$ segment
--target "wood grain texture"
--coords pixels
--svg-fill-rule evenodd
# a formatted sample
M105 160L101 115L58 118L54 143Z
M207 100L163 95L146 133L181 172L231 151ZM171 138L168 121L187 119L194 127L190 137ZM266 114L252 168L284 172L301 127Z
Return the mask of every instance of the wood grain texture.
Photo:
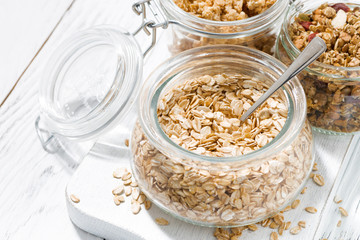
M69 239L73 240L82 239L90 240L98 238L85 233L74 227L71 223L66 210L64 192L65 187L76 169L74 164L44 152L37 138L34 127L34 122L40 111L38 101L38 89L43 70L53 50L67 37L83 29L101 24L114 24L133 31L139 25L139 21L131 11L132 0L77 0L66 13L54 32L37 56L33 54L30 59L35 57L33 61L22 77L21 80L0 110L0 184L0 239ZM302 215L309 225L309 231L316 227L313 221L318 221L325 202L323 196L329 193L339 167L346 153L352 137L335 137L319 135L315 137L319 145L317 153L320 170L325 176L326 184L325 188L319 188L309 181L309 192L301 198L303 205L309 201L315 201L320 213L316 215ZM173 225L179 224L183 227L164 230L165 239L175 239L179 236L201 234L203 239L211 239L212 230L187 224L177 220L170 220ZM146 63L145 75L167 56L161 47L167 47L166 41L158 47ZM244 232L244 239L269 239L269 230L252 233ZM19 72L23 71L15 61L8 65L10 69L15 69ZM300 239L307 234L307 228L302 234L292 239ZM47 7L48 11L55 9L55 7ZM42 1L51 6L50 1ZM120 216L116 221L124 221ZM163 215L162 211L153 213ZM139 41L145 40L139 36ZM2 67L4 62L0 62ZM304 214L302 210L299 214Z
M0 46L0 105L4 100L37 53L41 48L66 11L71 5L74 0L35 0L31 1L21 0L13 0L11 1L0 1L0 27L1 31Z
M135 28L137 24L136 19L132 18L131 1L108 0L104 1L90 0L78 0L66 13L63 19L50 38L31 64L14 90L0 110L0 162L1 166L0 171L0 210L1 214L0 221L0 239L95 239L94 237L79 230L72 225L67 214L64 198L64 189L73 172L73 166L55 157L44 152L37 137L34 127L34 122L40 111L38 101L38 89L43 69L55 47L59 45L61 41L80 30L97 25L104 24L122 25L123 28ZM10 68L18 68L18 63L11 63ZM46 10L52 12L50 8Z
M315 239L325 238L329 239L358 240L360 239L360 177L359 173L360 169L359 160L360 162L360 136L353 137L353 139L341 166L338 172L338 175L324 207L321 220L316 231ZM345 217L340 214L339 207L343 207L348 212L349 216ZM343 201L337 205L334 201L335 196ZM337 227L338 221L341 221L341 225Z

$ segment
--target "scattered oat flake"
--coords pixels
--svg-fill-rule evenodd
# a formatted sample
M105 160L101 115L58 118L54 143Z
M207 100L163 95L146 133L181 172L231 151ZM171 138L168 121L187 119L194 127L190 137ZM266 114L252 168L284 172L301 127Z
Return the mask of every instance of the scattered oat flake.
M315 174L314 173L310 173L310 176L308 177L313 178Z
M272 222L269 226L271 229L276 229L280 226L275 222Z
M258 227L254 224L249 225L247 226L249 230L254 231L258 230Z
M162 226L169 225L169 223L166 219L162 218L156 218L155 220L157 224Z
M312 170L313 171L318 171L317 163L314 163Z
M72 202L77 203L81 202L80 201L80 199L73 194L72 195L71 193L70 198L72 201Z
M130 172L126 172L122 175L121 179L124 181L131 179L132 175Z
M300 202L300 201L301 200L298 199L294 200L295 201L291 204L291 208L294 209L299 206Z
M301 190L301 194L304 194L306 192L307 188L308 187L304 187L302 191Z
M337 224L337 227L340 227L342 222L340 219Z
M283 222L278 229L279 236L280 235L282 235L284 230L285 230L285 226L286 224L287 223Z
M125 186L121 185L112 190L112 194L115 195L121 195L124 191L124 187Z
M298 226L299 226L303 228L307 227L306 226L306 222L304 221L300 221L298 222Z
M286 212L292 209L293 208L289 205L290 206L286 206L283 211Z
M336 195L334 198L334 202L337 204L341 203L342 201L342 199L338 198L340 197Z
M240 235L235 235L231 236L230 240L238 240L239 238L239 236L240 238L242 234L238 234Z
M300 226L296 226L292 228L291 228L290 232L292 235L296 235L297 234L301 231L301 227Z
M278 240L279 238L277 233L276 232L272 232L270 235L270 240Z
M120 196L116 195L114 197L114 202L116 205L120 205L120 203L125 201L125 200L124 196Z
M228 230L229 229L221 228L216 228L213 235L219 240L226 240L230 239L230 234Z
M339 208L340 212L342 216L347 217L348 215L348 213L344 208L340 207Z
M140 212L141 208L140 203L139 203L135 201L135 203L134 201L131 205L131 209L133 213L134 214L138 214Z
M130 179L128 179L126 180L122 183L126 186L130 185L132 182L132 180Z
M125 139L125 144L128 148L129 146L129 139Z
M314 174L313 179L313 180L316 184L320 186L324 186L325 183L324 180L323 176L322 176L318 174Z
M290 228L291 224L291 222L289 221L287 222L286 222L285 226L285 230L288 230Z
M145 205L145 209L148 210L150 209L152 204L150 200L145 200L144 205Z
M125 194L126 196L130 196L132 192L132 188L131 187L127 187L125 190Z
M279 225L281 225L282 224L284 220L284 216L282 214L278 214L273 217L274 222L275 222Z
M140 190L138 188L134 188L132 191L132 199L137 200L139 198L140 194Z
M118 179L122 178L122 177L127 170L127 169L123 167L121 168L116 169L113 173L113 177Z
M146 196L142 193L141 193L138 198L137 201L141 204L143 204L145 202L146 198Z
M313 207L306 207L305 210L310 213L316 213L317 211L317 209Z

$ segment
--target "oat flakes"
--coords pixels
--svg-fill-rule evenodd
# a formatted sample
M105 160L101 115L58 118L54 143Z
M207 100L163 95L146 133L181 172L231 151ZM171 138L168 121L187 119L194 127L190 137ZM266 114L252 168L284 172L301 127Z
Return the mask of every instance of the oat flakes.
M162 218L156 218L155 220L158 225L164 226L169 225L169 223L166 219Z
M306 207L305 210L310 213L314 213L313 214L317 212L317 209L313 207Z
M146 137L139 123L137 123L132 134L131 146L134 159L134 173L139 185L149 196L165 206L170 211L185 218L195 221L210 223L219 226L251 223L274 212L290 200L301 186L312 167L312 139L310 126L306 124L296 139L289 146L272 157L260 161L225 163L212 163L168 156L156 149ZM164 101L160 100L158 110L159 122L165 133L169 135L171 140L183 147L200 155L217 156L234 156L248 153L265 145L281 131L287 112L284 104L276 94L254 114L241 128L238 119L242 112L249 107L256 98L256 91L260 96L262 87L258 82L254 84L254 79L242 76L217 75L200 78L195 81L188 81L183 87L178 86L172 94L165 94ZM218 229L215 235L222 236L227 233ZM201 87L197 81L201 81Z
M71 194L70 197L71 201L75 203L79 203L80 201L80 199L73 194Z
M344 208L340 207L339 206L339 210L342 216L347 217L348 215L348 213Z

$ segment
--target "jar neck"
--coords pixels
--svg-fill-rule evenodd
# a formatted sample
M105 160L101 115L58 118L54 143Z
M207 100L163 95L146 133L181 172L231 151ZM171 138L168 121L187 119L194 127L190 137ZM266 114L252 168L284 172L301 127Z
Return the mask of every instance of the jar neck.
M201 35L202 32L209 34L213 37L229 38L250 36L265 31L265 30L273 27L280 19L289 4L289 0L278 0L268 9L262 13L246 19L235 21L216 21L200 18L182 10L182 9L175 4L173 0L162 0L160 3L169 18L169 22L178 25L195 34Z
M159 99L165 91L179 83L183 80L197 74L210 74L210 71L217 71L222 74L224 70L232 72L240 66L247 66L246 70L249 74L261 72L268 79L273 82L283 73L286 68L284 65L275 59L259 51L244 47L239 46L235 46L215 45L217 46L209 46L188 50L167 61L168 62L155 70L146 82L140 95L139 104L139 120L145 134L153 146L158 149L164 154L176 159L190 159L194 161L225 164L229 162L244 163L249 160L266 158L288 147L298 135L303 127L306 117L306 104L305 95L298 80L295 79L285 86L283 93L285 96L288 107L288 117L283 128L276 138L268 145L253 152L245 155L232 157L212 157L200 155L189 151L181 147L170 140L162 130L157 118L157 106ZM249 70L252 66L254 70Z
M299 13L308 13L313 11L319 7L320 5L324 3L322 0L301 0L293 3L287 11L283 22L278 40L276 56L280 56L279 49L280 44L285 51L288 57L292 61L298 57L301 52L295 45L292 41L290 34L289 29L295 18ZM316 61L305 69L312 74L319 75L326 78L341 80L345 80L360 81L360 67L338 67L320 62ZM332 0L327 2L330 4L333 3L338 3L338 0ZM351 3L351 0L347 2Z

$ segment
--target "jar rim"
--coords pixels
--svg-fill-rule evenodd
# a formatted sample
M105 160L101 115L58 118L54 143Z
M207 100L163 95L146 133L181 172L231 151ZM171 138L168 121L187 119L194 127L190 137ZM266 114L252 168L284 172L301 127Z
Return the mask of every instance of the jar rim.
M278 0L269 8L263 12L254 16L245 19L233 21L217 21L201 18L193 15L185 11L176 5L173 0L161 0L160 3L166 11L173 19L169 19L172 23L174 20L186 25L192 29L196 29L197 28L196 24L207 26L216 27L228 27L233 26L238 27L242 26L244 31L255 30L259 29L263 29L274 22L282 14L284 9L288 6L289 0ZM223 36L234 34L232 33L217 33L220 35L225 35Z
M295 45L291 39L288 29L288 25L295 15L299 13L299 9L297 7L305 6L303 1L301 2L291 4L290 8L288 9L283 22L282 27L282 31L284 34L285 39L287 43L289 43L291 49L285 48L287 47L284 48L288 55L289 54L294 60L301 52ZM316 67L319 67L337 71L345 71L349 72L356 71L360 71L360 66L358 67L339 67L329 64L323 63L317 60L316 61L312 63L313 67L308 67L311 71L316 73L325 75L329 75L330 74L325 74L322 72L316 70ZM342 79L341 77L337 77L332 75L329 77L336 78L340 78L343 80L360 81L360 76L356 78L346 78ZM328 3L336 3L339 1L335 0L329 0ZM360 8L360 4L352 3L354 5L358 5ZM296 11L292 12L291 11L295 9L295 10ZM280 35L280 39L282 40L282 38Z
M167 153L180 159L191 159L200 161L215 162L237 162L249 160L259 157L263 158L268 157L290 145L299 133L306 121L306 105L305 94L298 79L296 78L289 82L283 89L287 99L288 109L288 116L284 125L280 132L270 143L259 149L243 155L227 157L215 157L202 155L189 151L175 143L164 133L159 124L156 127L158 120L156 112L157 106L157 100L160 94L156 93L159 89L159 85L166 85L166 81L160 83L170 70L176 69L176 67L181 65L184 61L193 60L199 57L205 57L209 58L211 54L222 54L230 51L234 54L250 54L255 61L256 56L260 62L262 57L265 58L270 65L266 67L272 68L278 74L282 74L286 69L285 65L271 56L260 51L242 46L230 45L215 45L213 46L206 46L188 50L183 52L168 60L153 71L145 83L147 86L143 87L138 104L140 125L151 144L161 152ZM150 81L155 89L154 91L149 85ZM290 94L289 90L294 91L295 95ZM158 80L154 85L153 79ZM157 94L156 98L153 94Z

